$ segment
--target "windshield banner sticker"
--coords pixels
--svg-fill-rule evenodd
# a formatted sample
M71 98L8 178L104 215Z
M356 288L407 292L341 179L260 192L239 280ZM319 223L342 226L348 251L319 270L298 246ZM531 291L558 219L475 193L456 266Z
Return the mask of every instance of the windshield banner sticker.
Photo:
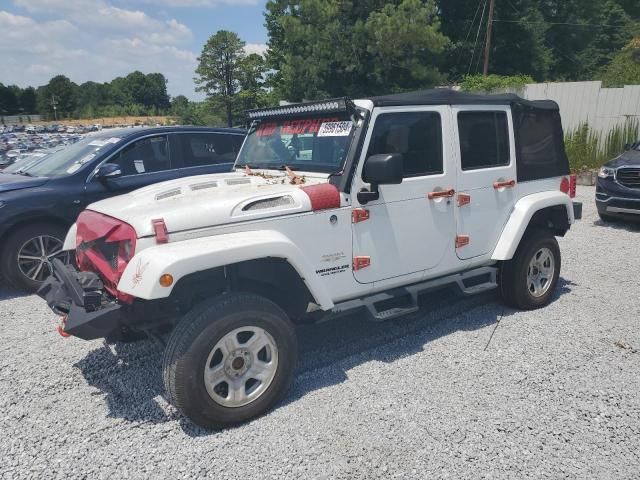
M309 119L302 119L285 121L280 124L277 122L269 122L261 123L256 130L256 134L260 137L273 135L278 127L280 127L280 135L307 134L313 134L318 133L323 124L344 123L349 123L351 126L351 122L335 122L336 118L311 118ZM344 134L340 134L340 136L344 136L348 135L348 132Z
M318 132L317 136L320 137L347 136L350 134L353 123L352 121L343 121L339 122L328 122L322 123Z

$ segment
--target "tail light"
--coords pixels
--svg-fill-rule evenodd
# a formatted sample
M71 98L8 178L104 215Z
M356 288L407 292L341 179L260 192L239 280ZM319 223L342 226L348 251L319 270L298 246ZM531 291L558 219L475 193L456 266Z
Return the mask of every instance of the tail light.
M575 174L573 174L568 177L563 177L560 184L560 190L571 198L575 198L576 194L576 188L577 178Z
M570 198L575 198L576 196L577 175L575 174L571 174L569 178L570 178L570 190L569 194Z
M121 301L128 303L134 301L132 296L117 291L117 285L128 263L135 253L136 239L136 233L134 228L128 224L112 217L89 210L85 210L79 216L77 222L76 249L76 258L79 269L85 271L92 271L100 275L106 290Z

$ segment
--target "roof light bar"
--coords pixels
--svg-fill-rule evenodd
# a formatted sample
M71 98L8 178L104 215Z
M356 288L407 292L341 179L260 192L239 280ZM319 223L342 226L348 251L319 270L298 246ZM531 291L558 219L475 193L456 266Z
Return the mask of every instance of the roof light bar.
M307 115L316 113L320 114L335 113L350 113L355 110L355 106L351 100L345 97L345 98L327 100L323 101L287 105L280 107L246 111L247 115L250 120L288 116Z

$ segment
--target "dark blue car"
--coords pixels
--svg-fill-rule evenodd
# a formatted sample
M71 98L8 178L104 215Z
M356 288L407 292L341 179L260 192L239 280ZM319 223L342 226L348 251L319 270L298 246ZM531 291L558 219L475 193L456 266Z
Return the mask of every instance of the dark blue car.
M599 171L596 186L596 204L599 215L604 222L619 220L640 220L640 141L628 146L624 153L604 165Z
M34 292L50 272L50 263L54 257L68 260L62 250L65 235L79 213L90 203L159 182L187 176L230 171L245 135L244 130L195 127L165 127L161 128L135 128L106 130L89 136L68 147L37 160L22 160L0 172L0 272L14 287Z

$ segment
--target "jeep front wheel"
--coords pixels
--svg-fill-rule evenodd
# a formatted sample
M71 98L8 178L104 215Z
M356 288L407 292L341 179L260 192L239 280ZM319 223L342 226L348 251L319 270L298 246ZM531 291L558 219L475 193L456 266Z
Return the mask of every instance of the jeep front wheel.
M544 230L536 230L527 234L522 240L513 258L502 265L500 283L502 295L505 302L511 306L525 310L531 310L545 306L550 302L558 281L561 264L561 257L559 247L556 239L551 232Z
M264 413L285 395L293 377L297 356L297 342L294 328L284 312L275 304L266 298L247 293L233 293L223 295L199 305L185 316L171 334L165 353L163 365L164 384L169 401L193 422L206 428L220 428L240 423Z

